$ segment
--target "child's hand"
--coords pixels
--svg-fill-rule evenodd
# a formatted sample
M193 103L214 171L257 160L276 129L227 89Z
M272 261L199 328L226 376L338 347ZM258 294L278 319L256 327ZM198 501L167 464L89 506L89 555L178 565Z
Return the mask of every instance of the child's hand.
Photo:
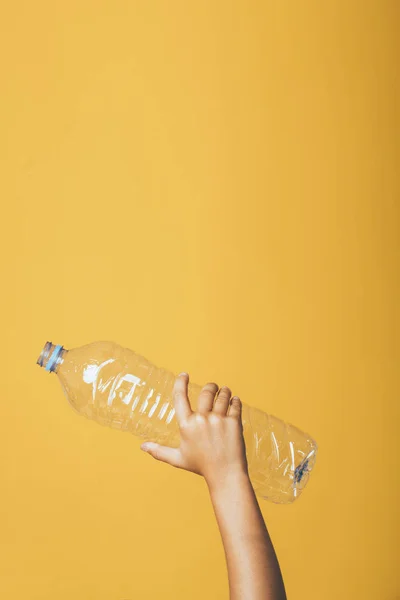
M237 397L231 398L231 390L225 386L219 390L215 383L209 383L204 386L199 396L197 412L192 411L188 397L188 386L189 376L183 372L177 377L173 392L176 415L180 430L181 443L179 448L170 448L151 442L144 443L141 448L158 460L165 462L173 466L193 472L204 476L209 486L215 485L223 481L232 474L247 475L247 465L241 417L241 400Z
M241 418L241 403L238 397L231 398L231 390L223 386L219 391L216 384L208 383L199 394L197 413L192 411L188 397L188 374L181 374L176 380L173 393L176 415L180 430L181 439L180 448L171 448L150 442L144 443L141 448L157 459L177 467L202 475L206 479L225 550L228 570L231 599L272 600L285 600L286 596L278 562L248 474Z

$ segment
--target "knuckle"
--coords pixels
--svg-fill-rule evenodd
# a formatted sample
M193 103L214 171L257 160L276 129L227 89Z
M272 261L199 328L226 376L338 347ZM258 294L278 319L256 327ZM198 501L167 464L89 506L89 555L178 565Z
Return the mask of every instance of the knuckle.
M190 427L191 423L190 420L185 419L180 422L179 427L181 431L187 431Z
M224 393L226 394L219 394L215 401L216 404L219 403L227 404L229 402L230 394Z
M214 413L210 413L209 417L209 421L212 426L219 426L221 423L223 419L223 417Z
M230 387L224 386L220 389L219 393L220 397L221 395L225 397L229 396L230 398L231 393L231 389L229 388Z
M196 413L196 420L197 424L202 425L204 425L206 422L206 417L203 415L199 413Z
M232 416L228 417L228 425L232 430L236 429L241 426L241 422L240 419L237 418L237 416Z
M203 392L212 393L214 396L218 389L218 385L217 384L213 382L210 382L203 386Z

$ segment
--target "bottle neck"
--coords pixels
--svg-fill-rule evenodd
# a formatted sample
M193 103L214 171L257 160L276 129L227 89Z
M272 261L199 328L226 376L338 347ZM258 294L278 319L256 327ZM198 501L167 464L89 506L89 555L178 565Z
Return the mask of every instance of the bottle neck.
M64 361L64 359L68 351L60 345L56 345L51 342L47 342L44 347L36 363L47 371L57 373L59 368Z

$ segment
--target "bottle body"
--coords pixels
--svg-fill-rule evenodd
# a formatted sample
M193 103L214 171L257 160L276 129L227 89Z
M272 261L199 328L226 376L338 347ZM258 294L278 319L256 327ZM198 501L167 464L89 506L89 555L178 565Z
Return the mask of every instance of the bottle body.
M49 347L46 370L55 371L69 401L78 413L105 425L124 431L128 431L144 439L175 447L179 446L179 430L174 411L172 393L175 375L152 364L143 357L112 342L97 342L67 352L59 347ZM305 485L315 460L317 446L313 439L293 426L265 413L244 404L242 418L250 476L257 494L271 501L279 503L290 503L298 497ZM193 409L196 408L201 386L189 382L189 396ZM38 363L45 362L43 351Z

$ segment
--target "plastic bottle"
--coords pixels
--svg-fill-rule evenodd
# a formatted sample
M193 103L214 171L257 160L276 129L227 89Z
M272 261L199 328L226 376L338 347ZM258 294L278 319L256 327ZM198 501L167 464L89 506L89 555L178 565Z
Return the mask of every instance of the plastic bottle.
M173 406L172 391L175 378L174 374L155 366L141 356L112 342L98 342L68 351L61 346L46 342L37 363L48 371L56 373L70 403L78 413L105 425L124 431L128 431L142 438L175 447L179 445L179 432ZM294 501L304 488L315 462L317 446L312 438L295 427L261 411L243 404L242 418L250 476L255 490L258 495L273 502L284 504ZM192 408L196 408L201 387L189 382L189 396Z

